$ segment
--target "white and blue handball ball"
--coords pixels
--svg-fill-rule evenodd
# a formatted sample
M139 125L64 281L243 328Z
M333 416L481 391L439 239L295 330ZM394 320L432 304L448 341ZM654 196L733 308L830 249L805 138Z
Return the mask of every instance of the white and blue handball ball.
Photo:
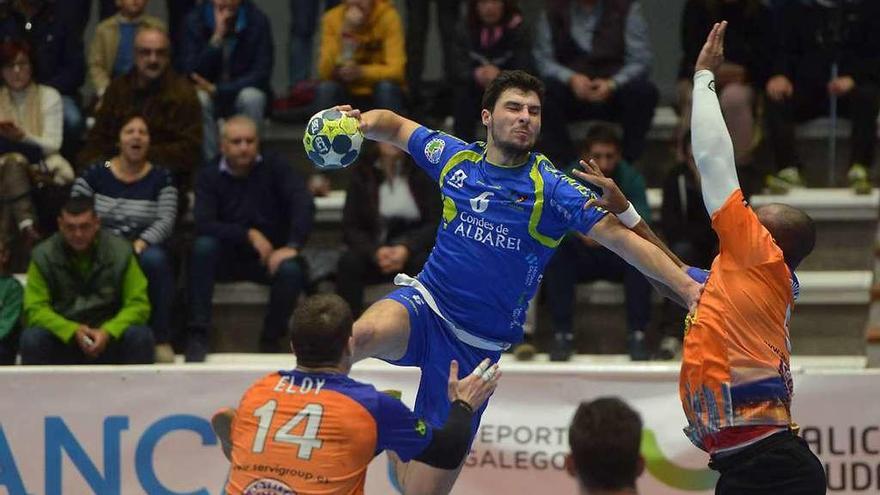
M319 170L329 170L345 168L355 162L359 154L364 139L357 120L334 108L320 111L310 118L306 128L303 143L306 154Z

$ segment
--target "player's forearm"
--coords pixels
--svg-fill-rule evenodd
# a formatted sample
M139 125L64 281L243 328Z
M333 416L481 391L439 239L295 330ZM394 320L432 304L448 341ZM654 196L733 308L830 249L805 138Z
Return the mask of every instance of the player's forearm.
M399 115L390 110L380 109L364 112L362 118L366 124L365 138L382 142L391 142L399 134L401 127L404 123L404 119Z
M653 231L644 219L631 229L638 235L658 248L679 267L685 266L684 264Z
M714 75L709 70L700 70L694 76L693 102L691 127L693 155L700 175L704 203L710 216L722 206L733 191L739 187L735 164L733 145L722 114L715 88Z
M447 420L442 429L435 430L430 444L415 460L436 468L449 470L455 469L460 465L468 451L470 444L471 423L473 412L469 405L460 400L452 403Z
M623 234L616 236L612 243L605 245L645 275L656 280L670 288L683 299L687 301L688 289L693 283L683 270L678 266L661 250L655 245L640 237L633 232L626 229Z

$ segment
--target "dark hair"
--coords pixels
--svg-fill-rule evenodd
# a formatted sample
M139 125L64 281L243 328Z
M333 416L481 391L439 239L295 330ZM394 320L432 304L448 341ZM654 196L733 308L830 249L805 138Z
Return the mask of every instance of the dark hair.
M591 126L587 132L582 144L581 151L587 153L596 144L600 143L613 145L620 152L622 144L620 135L616 128L611 124L599 122Z
M307 367L333 366L339 363L352 332L353 316L347 303L336 294L319 294L308 298L295 310L291 320L290 341L297 358L297 364Z
M144 123L147 128L147 132L149 135L150 125L148 119L140 112L135 111L126 114L118 121L119 123L116 134L117 136L121 133L123 128L131 122L136 119L141 119Z
M589 402L582 402L577 409L569 429L569 444L579 480L588 489L616 490L635 487L635 482L639 472L639 465L642 424L639 414L620 399L615 397L602 397Z
M1 43L0 44L0 67L9 65L14 62L15 58L20 54L24 54L28 59L32 66L34 65L33 55L33 51L29 43L22 39L12 39Z
M70 215L80 215L87 212L95 212L94 198L90 196L70 196L61 208L60 213L66 213Z
M503 4L503 13L499 24L502 26L507 26L513 17L522 14L517 1L518 0L500 0ZM482 26L477 9L477 4L482 0L468 0L466 18L468 26L472 30L477 30Z
M784 204L772 203L756 208L755 212L762 224L767 229L782 252L787 265L793 270L811 253L815 246L816 238L816 227L811 217L801 210Z
M500 96L505 90L513 88L528 92L534 92L538 94L539 99L543 105L545 91L545 87L542 81L534 76L522 70L505 70L500 73L487 87L483 95L481 108L492 111Z

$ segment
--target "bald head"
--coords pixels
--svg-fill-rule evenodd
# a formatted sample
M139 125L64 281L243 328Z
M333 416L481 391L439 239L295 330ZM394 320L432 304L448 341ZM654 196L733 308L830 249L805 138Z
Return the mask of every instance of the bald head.
M229 167L236 173L247 174L254 164L259 153L258 133L256 123L249 117L242 115L236 115L226 120L221 131L221 152L226 159Z
M816 238L816 229L813 220L802 210L780 203L772 203L754 209L759 220L769 232L782 251L786 262L791 269L795 269L814 249Z

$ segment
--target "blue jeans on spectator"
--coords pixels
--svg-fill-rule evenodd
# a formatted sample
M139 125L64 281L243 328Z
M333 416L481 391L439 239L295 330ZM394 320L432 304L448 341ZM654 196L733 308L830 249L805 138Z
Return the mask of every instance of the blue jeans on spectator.
M288 49L289 67L289 83L290 87L309 78L313 63L313 39L319 20L318 12L319 0L289 0L291 20L290 25L290 35ZM325 11L339 4L339 0L324 0Z
M269 275L266 267L261 264L258 255L249 244L233 244L208 236L200 236L195 240L190 261L190 329L197 338L205 338L210 328L213 292L215 281L226 281L247 280L271 286L270 298L260 338L261 345L271 346L288 333L288 322L300 293L305 283L304 271L298 258L291 258L281 263L273 277Z
M574 300L576 284L580 282L603 280L622 282L624 286L627 326L629 331L645 331L650 321L651 309L651 286L647 279L637 269L609 250L603 247L586 247L577 237L569 237L562 242L544 271L543 284L555 334L573 334Z
M371 96L352 96L340 82L332 80L324 80L319 83L315 100L315 112L344 103L350 103L363 110L378 108L390 110L402 114L404 105L403 91L398 83L386 80L376 82Z
M257 124L258 132L262 125L264 118L267 96L263 90L253 87L246 87L236 95L232 110L219 108L215 99L206 92L199 90L197 94L201 104L203 119L203 158L206 163L215 157L218 152L218 134L217 119L231 115L242 114L251 118Z
M62 95L63 117L63 140L68 141L75 142L82 138L84 131L84 121L82 113L76 101L71 96Z
M139 259L140 266L148 281L148 290L151 307L151 314L150 323L156 344L167 344L169 340L169 331L171 324L171 310L174 294L174 279L171 261L166 249L160 245L151 245L140 254Z
M87 358L73 338L67 344L62 341L53 333L43 328L35 327L25 329L21 336L20 345L22 364L29 365L72 364L152 364L154 360L155 345L151 329L147 326L138 326L132 325L125 330L118 340L111 337L103 353L94 360Z

